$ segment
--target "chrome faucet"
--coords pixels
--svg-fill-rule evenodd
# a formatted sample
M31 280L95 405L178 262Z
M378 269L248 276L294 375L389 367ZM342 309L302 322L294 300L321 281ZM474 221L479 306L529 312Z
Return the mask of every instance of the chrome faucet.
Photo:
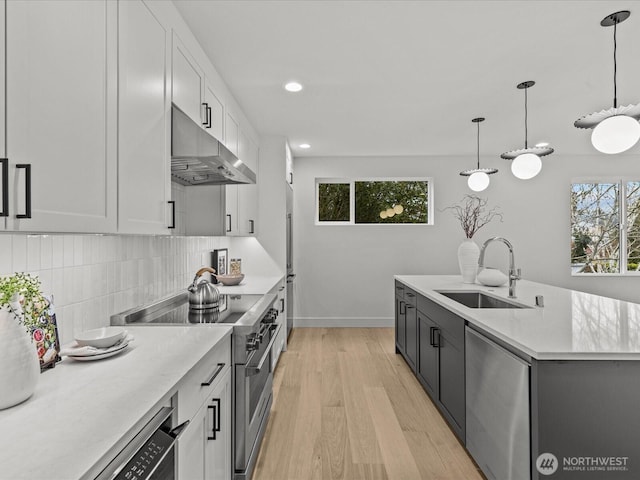
M516 281L521 279L521 269L515 267L514 253L512 244L506 239L502 237L492 237L485 241L481 248L478 264L478 271L484 268L484 259L486 247L493 241L501 241L508 247L509 251L509 293L508 298L516 298L515 289L516 291Z

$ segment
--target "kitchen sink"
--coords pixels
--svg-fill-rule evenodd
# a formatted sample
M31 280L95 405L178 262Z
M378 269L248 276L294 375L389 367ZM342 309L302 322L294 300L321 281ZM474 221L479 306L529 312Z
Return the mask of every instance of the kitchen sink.
M531 307L502 299L486 294L480 291L435 291L449 298L470 308L475 308L486 309L490 308L497 309L514 309L531 308Z

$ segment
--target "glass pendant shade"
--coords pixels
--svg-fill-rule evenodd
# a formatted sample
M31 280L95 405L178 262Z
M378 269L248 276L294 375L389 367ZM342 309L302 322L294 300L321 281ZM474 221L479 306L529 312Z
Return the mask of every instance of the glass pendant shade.
M542 165L541 159L538 155L531 153L526 153L516 157L513 161L511 167L512 173L519 179L527 180L536 176L541 171Z
M477 192L485 190L489 186L490 182L490 178L486 173L482 172L475 172L468 177L468 187L472 190Z
M633 147L640 138L640 104L630 104L626 106L618 106L617 89L617 25L629 18L631 12L627 10L622 10L606 16L599 24L604 27L613 27L613 84L614 88L613 107L608 109L586 115L575 121L574 127L584 129L593 129L591 137L592 145L599 151L606 154L616 154L621 153Z
M471 120L477 125L477 168L461 171L459 175L468 177L467 182L469 188L473 191L479 192L484 190L489 186L490 182L489 176L498 172L498 170L494 168L480 168L480 158L479 154L480 150L480 139L479 124L486 119L482 117L478 117Z
M525 94L525 143L524 148L503 153L500 157L507 160L512 160L511 170L515 177L523 180L527 180L532 178L539 174L542 168L542 164L541 157L551 154L555 151L545 142L532 147L528 147L528 127L527 90L536 83L533 81L526 81L517 85L517 89L523 89Z
M621 153L631 148L637 143L640 138L640 123L634 118L624 115L616 115L605 119L601 122L593 129L591 139L593 146L599 151L606 154L616 154Z

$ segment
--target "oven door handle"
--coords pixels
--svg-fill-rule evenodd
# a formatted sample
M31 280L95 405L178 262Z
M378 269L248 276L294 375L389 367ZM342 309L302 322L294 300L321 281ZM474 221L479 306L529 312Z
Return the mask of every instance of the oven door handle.
M251 376L256 375L260 372L263 367L265 362L269 356L274 343L277 337L276 335L273 335L268 344L262 357L259 362L256 366L247 366L245 369L245 376Z

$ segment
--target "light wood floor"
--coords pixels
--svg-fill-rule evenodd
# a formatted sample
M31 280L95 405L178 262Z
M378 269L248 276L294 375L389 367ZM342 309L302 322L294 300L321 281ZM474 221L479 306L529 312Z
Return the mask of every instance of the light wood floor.
M374 479L405 480L479 480L483 477L436 409L400 355L395 354L393 328L298 328L291 333L288 350L281 355L274 377L274 403L253 480Z

